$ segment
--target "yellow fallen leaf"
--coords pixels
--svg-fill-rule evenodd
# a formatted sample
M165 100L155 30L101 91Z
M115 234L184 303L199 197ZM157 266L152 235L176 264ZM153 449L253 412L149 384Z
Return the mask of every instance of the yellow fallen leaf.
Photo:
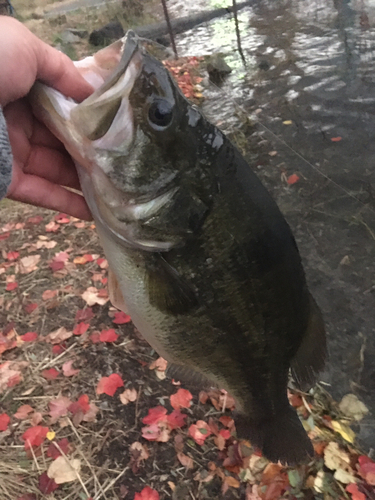
M292 120L286 120L282 122L284 125L291 125L293 123Z
M56 435L54 431L49 431L46 435L47 439L51 441L55 438L55 434Z
M355 434L351 428L349 426L338 421L332 421L331 423L334 430L341 435L344 439L350 443L353 443L355 439Z
M78 479L78 474L80 469L81 463L79 459L67 460L65 457L61 456L54 460L48 469L47 474L49 478L54 480L57 484L61 484L74 481Z

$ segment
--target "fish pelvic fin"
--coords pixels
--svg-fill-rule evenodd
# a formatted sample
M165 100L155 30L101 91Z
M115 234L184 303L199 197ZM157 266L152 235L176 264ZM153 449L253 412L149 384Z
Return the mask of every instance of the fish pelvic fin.
M314 299L310 293L310 313L306 330L301 344L296 354L291 362L291 367L292 375L299 388L303 390L307 390L313 386L316 381L318 374L323 370L327 356L327 347L325 327L320 310Z
M309 462L314 455L314 450L310 439L309 439L297 414L293 408L290 406L284 409L281 413L269 419L256 422L245 415L241 413L235 412L234 419L238 437L249 440L252 446L259 448L265 457L272 462L280 462L284 465L292 466Z
M116 276L114 272L109 267L108 272L108 295L111 302L113 306L127 314L129 314L129 312L122 293Z
M185 365L179 365L172 363L168 363L166 372L166 376L201 389L207 389L213 387L217 387L216 383L212 381L204 375L190 367Z

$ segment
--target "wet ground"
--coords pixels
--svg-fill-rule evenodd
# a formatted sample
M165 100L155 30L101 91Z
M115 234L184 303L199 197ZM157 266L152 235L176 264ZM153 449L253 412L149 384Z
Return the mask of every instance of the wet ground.
M206 92L205 114L233 136L255 170L272 193L293 229L303 258L310 287L324 314L329 338L330 361L321 379L336 398L353 391L364 400L372 413L358 428L360 438L367 448L375 448L375 206L375 2L335 0L307 0L273 1L260 0L238 13L242 47L246 62L245 68L238 53L233 19L229 16L198 27L176 38L179 55L204 55L213 51L222 53L233 71L220 88L211 85ZM175 16L189 14L188 3L170 0L170 10ZM217 2L194 2L194 10L219 6ZM285 179L297 173L299 181L289 186Z

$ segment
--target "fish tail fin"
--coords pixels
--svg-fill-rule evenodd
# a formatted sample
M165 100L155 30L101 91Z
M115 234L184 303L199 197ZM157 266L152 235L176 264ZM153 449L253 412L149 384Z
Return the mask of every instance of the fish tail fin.
M323 370L327 355L327 348L325 327L320 310L313 297L310 294L310 313L306 330L301 344L296 354L291 362L291 369L293 377L300 389L306 390L310 388L315 382L318 374Z
M255 422L243 414L237 413L234 418L238 437L245 439L249 439L252 445L260 449L265 457L274 463L279 461L284 464L295 465L308 462L314 455L314 450L311 442L307 435L297 414L293 408L289 406L284 409L281 413L268 420L263 420L259 422Z

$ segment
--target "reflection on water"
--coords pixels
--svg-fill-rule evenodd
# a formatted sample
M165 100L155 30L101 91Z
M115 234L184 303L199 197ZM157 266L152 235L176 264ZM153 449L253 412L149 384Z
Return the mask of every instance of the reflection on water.
M304 261L311 288L325 315L329 334L331 361L323 377L337 398L348 392L356 392L371 407L372 415L361 425L360 434L367 446L375 446L375 127L375 2L360 0L254 0L249 7L239 12L239 21L247 67L243 67L238 52L233 20L229 15L176 37L180 55L203 55L214 51L223 53L228 63L234 70L220 89L211 86L206 92L205 113L227 131L232 132L253 167L271 191L294 230ZM289 187L284 179L295 172L301 178L297 184ZM200 1L193 8L212 8L213 4L223 6L223 2ZM237 113L237 103L255 122L243 124L243 113ZM169 0L171 10L182 2ZM185 2L184 14L188 13L190 3Z

